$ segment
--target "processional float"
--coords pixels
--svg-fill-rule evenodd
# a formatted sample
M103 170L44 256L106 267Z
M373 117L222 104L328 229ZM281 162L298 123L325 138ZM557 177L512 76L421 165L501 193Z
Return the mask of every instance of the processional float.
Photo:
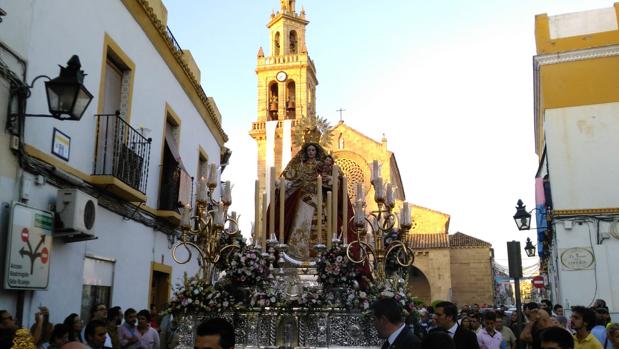
M226 182L219 188L217 167L211 163L208 173L199 174L195 211L189 205L181 208L180 236L172 249L173 260L181 264L189 263L197 252L200 274L191 277L185 276L182 284L178 284L168 311L179 321L179 348L193 348L194 328L203 319L217 316L226 318L235 325L237 347L251 348L266 347L375 347L381 344L373 327L370 305L377 298L392 297L402 305L406 315L413 311L415 298L410 295L405 279L415 259L409 232L412 226L411 212L406 201L397 214L392 184L383 184L378 162L373 160L371 173L376 209L368 211L361 183L357 183L353 204L349 207L348 180L336 166L323 177L330 177L328 182L308 164L315 160L318 167L328 163L326 157L307 160L297 153L301 168L286 170L277 182L272 168L268 187L271 205L267 205L266 194L260 195L257 182L255 196L256 212L251 241L246 244L238 227L239 216L234 212L227 213L232 201L230 182ZM295 186L304 188L303 203L315 207L307 221L312 223L315 236L297 228L293 236L285 217L298 217L301 211L285 212L286 200L293 200L291 192ZM320 142L329 136L328 124L318 118L296 126L304 135L303 151L313 146L318 154L326 154ZM304 244L297 236L307 236L313 244L311 253L302 258L292 252ZM294 178L305 170L306 179L297 183ZM300 206L290 205L295 210L301 210ZM276 210L280 218L275 221Z

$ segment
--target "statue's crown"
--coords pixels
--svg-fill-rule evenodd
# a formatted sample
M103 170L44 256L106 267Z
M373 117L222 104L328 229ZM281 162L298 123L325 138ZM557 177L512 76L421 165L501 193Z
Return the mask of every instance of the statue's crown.
M305 129L304 138L304 142L307 143L319 143L322 135L319 129L315 126L313 126L313 127Z

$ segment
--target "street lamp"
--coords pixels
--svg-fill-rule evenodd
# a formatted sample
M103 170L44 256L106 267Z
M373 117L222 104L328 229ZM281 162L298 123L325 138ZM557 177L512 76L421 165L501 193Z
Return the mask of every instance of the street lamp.
M527 240L526 244L524 248L525 252L528 257L534 257L535 255L535 247L529 237Z
M25 114L22 108L19 113L11 115L12 120L19 116L30 117L50 117L62 120L72 120L79 121L93 98L93 96L82 83L86 74L81 69L81 65L78 55L73 55L67 63L66 67L60 66L60 75L53 79L45 75L40 75L34 78L30 86L26 86L16 93L22 98L26 98L30 97L30 90L38 79L43 78L49 79L45 83L48 106L48 109L51 115L39 114Z
M83 81L85 75L81 69L81 64L77 55L73 55L67 63L67 67L60 66L60 76L45 82L49 110L53 117L62 120L75 120L79 121L94 96L85 88ZM61 115L68 115L68 117L61 117Z
M521 231L530 229L531 213L526 211L526 205L523 205L522 199L519 199L516 208L517 210L513 217L516 224L519 230Z

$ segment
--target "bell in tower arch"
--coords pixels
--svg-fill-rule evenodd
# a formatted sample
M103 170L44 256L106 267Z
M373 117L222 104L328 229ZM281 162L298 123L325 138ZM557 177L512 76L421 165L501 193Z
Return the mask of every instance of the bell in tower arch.
M289 38L290 54L297 54L298 48L298 42L297 33L295 30L291 30L293 31L290 31Z
M277 83L273 82L270 87L269 92L269 99L268 106L269 116L269 120L277 120L278 118L278 87Z
M294 81L289 81L286 87L286 118L289 119L294 119L296 115L295 100L296 90Z
M275 35L273 45L273 55L275 56L279 56L280 54L280 33L278 30Z

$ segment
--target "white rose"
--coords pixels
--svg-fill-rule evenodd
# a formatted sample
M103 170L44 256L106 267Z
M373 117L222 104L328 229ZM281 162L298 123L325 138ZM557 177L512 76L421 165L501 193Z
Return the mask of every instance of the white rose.
M391 291L386 291L388 290L384 291L380 294L383 295L385 297L390 298L394 297L395 294Z

